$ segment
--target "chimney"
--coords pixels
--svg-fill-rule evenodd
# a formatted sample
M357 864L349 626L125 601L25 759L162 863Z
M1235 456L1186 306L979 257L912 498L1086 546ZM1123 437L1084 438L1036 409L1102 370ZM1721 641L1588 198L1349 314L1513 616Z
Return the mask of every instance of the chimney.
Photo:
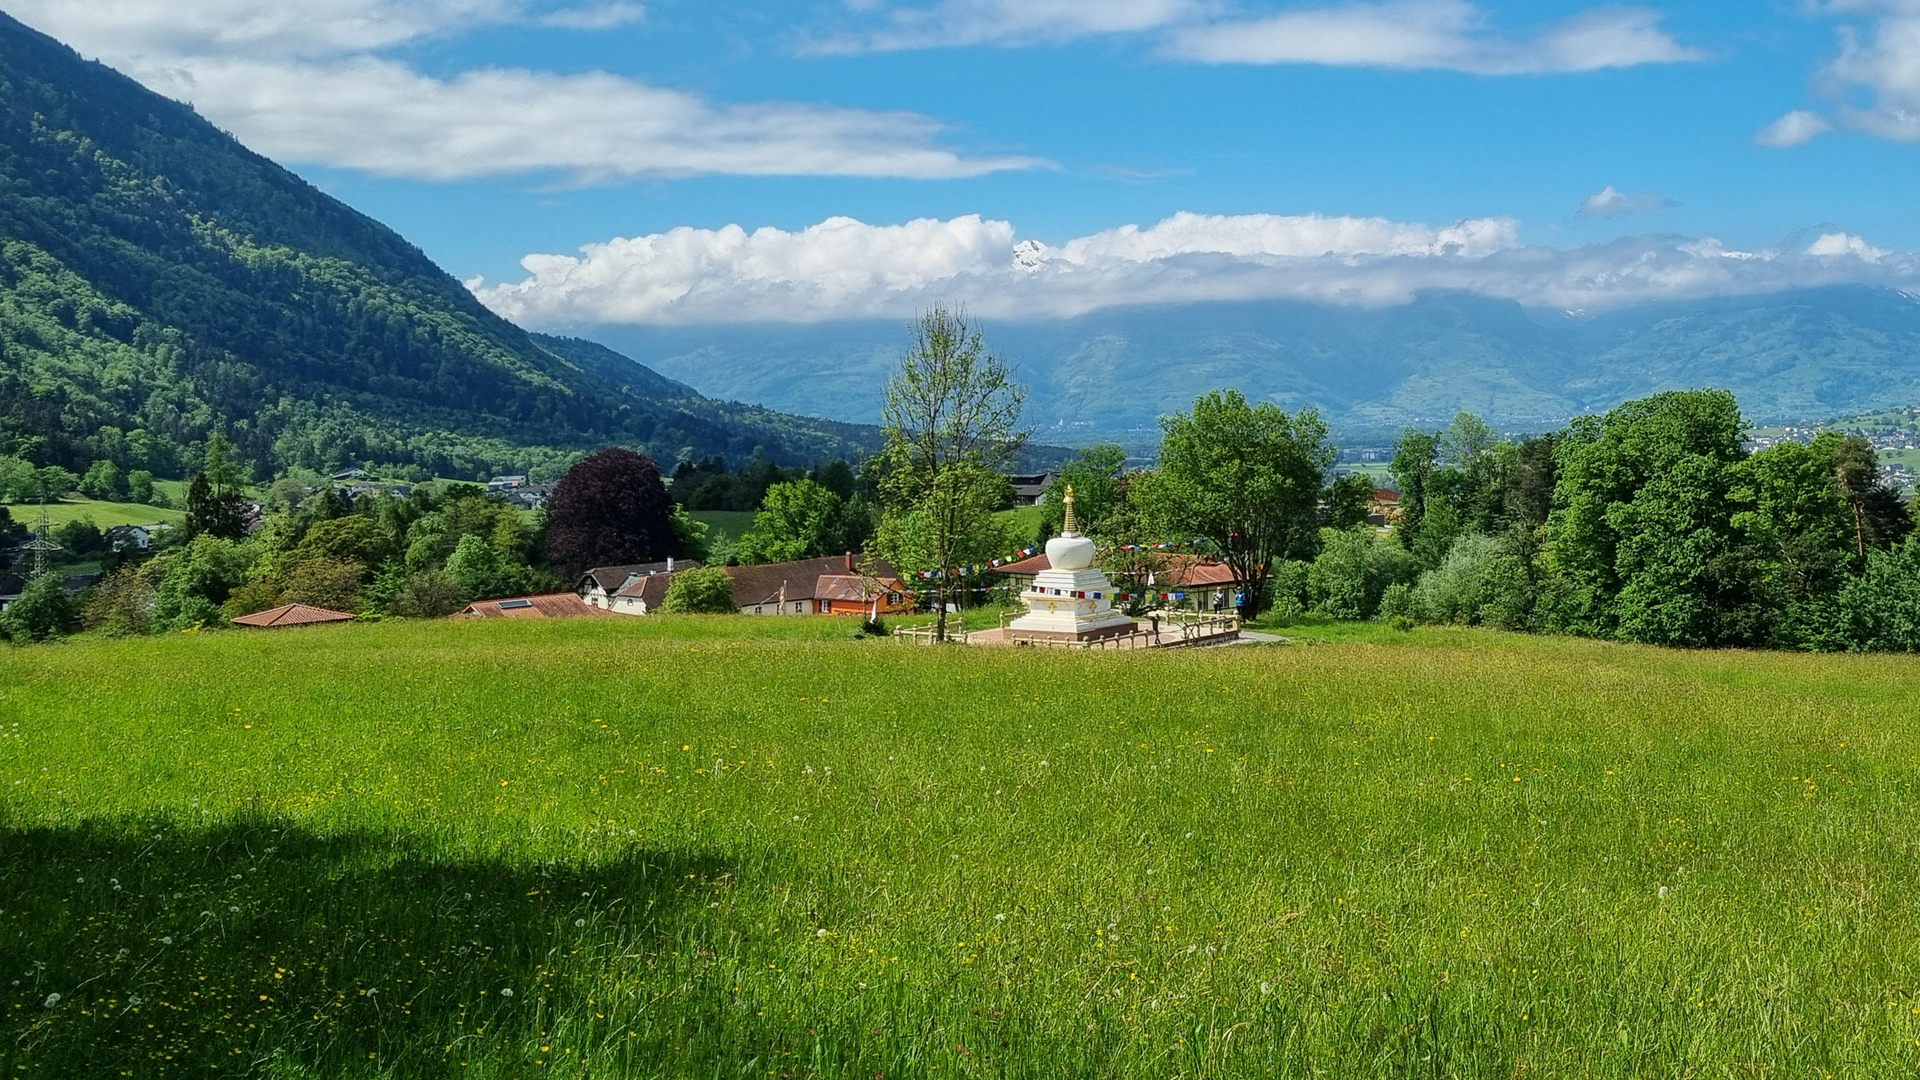
M670 574L674 569L674 558L670 555L666 560L666 569Z
M852 553L850 551L845 554L845 569L849 572L854 571L854 562Z

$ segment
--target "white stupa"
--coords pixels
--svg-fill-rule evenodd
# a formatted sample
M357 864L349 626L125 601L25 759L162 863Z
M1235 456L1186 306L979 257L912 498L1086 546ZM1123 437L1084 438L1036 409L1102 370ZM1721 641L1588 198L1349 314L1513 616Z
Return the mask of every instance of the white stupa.
M1074 495L1070 485L1065 492L1065 520L1062 534L1048 541L1046 548L1050 568L1037 574L1031 587L1020 595L1030 610L1008 626L1010 640L1090 641L1134 632L1136 625L1131 617L1113 610L1114 590L1105 573L1093 566L1096 550L1094 542L1077 531L1074 515Z

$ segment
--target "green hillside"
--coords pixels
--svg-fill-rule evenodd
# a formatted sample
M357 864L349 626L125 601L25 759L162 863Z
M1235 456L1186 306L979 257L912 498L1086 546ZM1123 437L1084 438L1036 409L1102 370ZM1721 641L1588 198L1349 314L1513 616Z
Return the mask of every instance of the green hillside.
M79 469L102 457L166 475L188 468L207 433L223 425L246 459L265 469L372 461L416 465L431 474L469 476L488 470L524 469L587 447L622 441L670 459L682 451L744 458L760 447L775 458L807 463L871 441L863 430L714 402L602 349L589 355L566 341L538 340L496 316L407 241L232 140L194 113L0 14L0 452L30 451L38 460Z
M567 622L403 623L89 642L0 653L0 1069L7 1077L515 1078L1251 1078L1887 1078L1913 1075L1920 1030L1920 848L1912 840L1920 757L1920 671L1906 658L1661 650L1453 629L1421 629L1385 642L1142 654L923 648L849 639L843 619L613 618Z

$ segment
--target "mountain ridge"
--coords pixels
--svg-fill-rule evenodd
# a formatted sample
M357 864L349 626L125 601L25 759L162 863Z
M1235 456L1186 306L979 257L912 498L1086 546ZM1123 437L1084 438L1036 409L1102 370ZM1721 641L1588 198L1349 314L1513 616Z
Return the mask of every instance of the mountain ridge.
M1804 419L1920 401L1920 299L1897 289L1839 286L1768 295L1654 305L1581 317L1463 293L1424 293L1409 305L1379 310L1331 308L1296 302L1244 302L1116 309L1053 323L985 322L986 338L1032 387L1029 416L1043 435L1077 432L1085 436L1152 429L1161 414L1188 407L1200 392L1231 386L1290 408L1317 405L1337 428L1371 430L1442 421L1463 408L1510 426L1550 424L1665 389L1714 386L1732 390L1756 420ZM852 398L820 391L830 373L852 382L872 377L896 357L905 338L898 324L876 322L686 328L579 326L572 331L610 343L670 377L695 370L713 393L851 420L869 419Z

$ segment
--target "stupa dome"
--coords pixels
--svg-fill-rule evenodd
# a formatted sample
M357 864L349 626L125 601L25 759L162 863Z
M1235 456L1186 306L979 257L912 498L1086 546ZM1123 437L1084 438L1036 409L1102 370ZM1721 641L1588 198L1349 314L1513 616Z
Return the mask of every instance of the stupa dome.
M1096 545L1091 538L1078 535L1062 535L1049 540L1046 545L1046 551L1051 569L1075 571L1091 568L1096 554Z

